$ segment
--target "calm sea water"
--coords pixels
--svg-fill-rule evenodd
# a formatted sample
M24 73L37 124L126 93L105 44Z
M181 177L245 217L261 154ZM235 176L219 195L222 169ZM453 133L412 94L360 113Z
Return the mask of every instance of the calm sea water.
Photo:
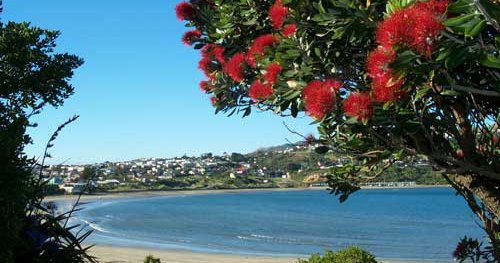
M78 218L96 230L88 241L94 243L157 248L186 249L197 251L265 255L302 256L353 245L359 246L373 253L379 258L394 259L422 259L443 262L451 261L451 254L459 238L465 235L480 238L483 234L462 198L455 195L451 188L430 188L426 189L397 189L363 190L351 196L347 202L340 204L336 198L325 191L303 191L236 193L145 198L105 201L87 204L84 210L78 213Z

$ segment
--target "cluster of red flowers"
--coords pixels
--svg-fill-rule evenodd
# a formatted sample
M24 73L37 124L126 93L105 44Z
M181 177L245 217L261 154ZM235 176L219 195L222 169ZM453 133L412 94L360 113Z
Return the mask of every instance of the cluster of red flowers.
M178 4L175 9L177 18L181 21L186 20L192 20L194 19L195 11L194 6L190 3L186 2L182 2Z
M444 28L441 17L449 4L449 0L430 0L426 2L419 2L407 8L401 9L395 12L378 26L376 34L376 41L380 46L369 54L367 65L368 74L372 79L372 89L374 99L380 102L387 102L396 100L405 93L400 89L405 80L394 74L389 65L393 62L396 56L395 51L398 47L404 47L412 49L423 55L430 56L432 49L439 34Z
M209 79L200 82L200 89L206 92L210 92L213 88L213 82L215 78L217 70L223 70L230 78L236 82L240 82L244 80L245 76L245 67L257 68L257 64L258 60L263 58L267 48L275 46L279 42L278 34L269 33L258 37L253 41L246 52L238 52L228 59L224 55L224 48L214 44L206 44L201 51L202 57L199 63L199 67ZM274 92L273 86L282 70L280 63L275 62L268 65L264 74L258 78L252 84L249 89L249 97L255 100L264 100L271 96ZM288 38L297 32L297 24L284 24L289 11L287 7L283 5L282 0L275 0L274 4L270 7L268 15L274 29L281 30L281 35ZM176 6L176 14L178 19L192 21L195 19L195 6L188 1L184 1ZM186 32L182 38L182 42L186 45L192 45L196 39L201 38L203 33L196 29L191 31ZM211 102L215 105L219 99L213 97Z
M226 62L224 66L224 71L236 82L241 82L244 78L244 70L245 54L240 52L238 53L237 53Z
M224 52L224 48L218 45L214 44L208 44L204 46L201 51L202 55L202 57L208 57L212 58L216 59L222 66L225 62L225 58L223 54Z
M375 100L381 102L394 101L405 93L400 89L405 79L401 79L400 76L395 75L389 65L394 61L396 55L393 49L380 47L370 53L368 57L367 70L368 75L372 78L372 93Z
M344 100L343 104L344 108L344 112L347 116L356 117L358 121L364 121L369 119L373 116L373 111L372 100L369 93L365 92L360 93L352 93Z
M294 34L297 30L297 25L295 24L289 24L285 26L284 25L283 31L283 35L286 37L288 37Z
M282 31L282 32L285 37L288 37L296 33L297 28L297 24L289 24L284 26L284 28L283 25L288 13L288 9L287 7L283 5L281 0L276 0L275 2L270 8L268 12L269 17L274 28L274 29L278 30L282 28L283 27Z
M264 100L271 96L272 95L274 91L271 84L267 83L263 83L259 80L255 80L252 84L249 89L249 97L255 100Z
M218 98L214 96L213 96L211 97L210 98L211 103L214 107L218 102Z
M213 88L213 87L209 81L202 80L201 82L200 80L199 86L201 91L206 93L210 92Z
M282 69L281 65L275 62L271 64L267 67L266 72L263 76L264 82L259 79L253 82L249 89L249 97L255 100L265 100L271 96L274 92L273 86L276 82L279 74L281 73Z
M249 65L254 68L257 66L256 62L256 58L262 56L264 53L266 47L270 47L276 44L278 41L277 37L272 34L267 34L258 37L253 41L248 51L247 55L246 60L248 64Z
M188 31L183 35L182 40L183 43L188 46L191 46L194 40L199 38L201 37L201 33L199 30L195 29L195 30Z
M336 93L343 84L336 80L329 80L323 81L317 80L313 80L303 89L302 95L307 113L314 118L320 120L324 118L327 114L331 112L335 109Z
M225 64L224 49L220 46L213 44L208 44L201 50L202 57L200 61L198 66L210 80L214 80L215 76L214 72L217 62L221 65L219 67Z
M418 52L425 55L430 55L434 42L441 31L444 27L441 20L441 16L446 10L447 5L449 4L449 0L431 0L427 2L420 2L407 8L396 11L379 25L376 34L377 43L386 48L392 48L398 45L402 45L412 48Z
M280 29L281 28L286 17L288 12L288 8L284 6L283 5L281 0L276 0L274 4L270 7L269 12L269 16L274 28L276 29Z
M264 73L264 78L269 84L274 85L276 81L279 74L281 73L282 69L281 65L278 63L271 63L267 68L267 70L265 74Z
M212 61L210 58L206 57L202 57L198 64L198 68L205 74L205 76L212 80L213 80L215 76L214 76L213 72Z

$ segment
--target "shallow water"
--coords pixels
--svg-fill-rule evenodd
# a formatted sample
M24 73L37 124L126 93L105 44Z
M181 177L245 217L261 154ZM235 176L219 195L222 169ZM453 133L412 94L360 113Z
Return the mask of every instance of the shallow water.
M449 188L427 188L423 189L396 189L362 190L351 196L343 205L325 191L306 191L231 193L108 200L86 204L84 210L78 213L78 218L95 230L88 241L92 243L158 248L185 249L196 251L264 255L302 256L353 245L359 246L373 253L379 258L394 259L420 259L444 262L451 261L451 254L458 240L465 235L482 239L483 234L462 198L458 196Z

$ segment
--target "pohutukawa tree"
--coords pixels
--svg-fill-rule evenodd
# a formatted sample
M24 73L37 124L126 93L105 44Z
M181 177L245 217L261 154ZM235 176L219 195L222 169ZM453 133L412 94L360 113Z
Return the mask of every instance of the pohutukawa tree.
M192 0L176 6L177 18L196 30L186 33L183 42L201 50L200 68L208 79L200 83L201 89L210 95L217 112L250 114L252 109L272 111L279 115L296 117L303 112L311 117L318 128L320 137L314 140L323 145L315 149L319 152L340 151L352 157L352 163L331 171L329 185L342 202L364 181L377 178L396 161L412 158L418 155L425 156L433 166L465 199L472 210L478 217L495 249L490 250L489 257L500 257L499 233L500 201L500 145L498 140L500 119L500 3L496 0L389 0L329 0L325 1L307 0Z

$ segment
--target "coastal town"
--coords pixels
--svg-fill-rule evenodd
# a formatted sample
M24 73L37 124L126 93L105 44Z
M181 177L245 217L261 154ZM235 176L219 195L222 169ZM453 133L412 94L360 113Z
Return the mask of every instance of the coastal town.
M43 168L41 173L49 189L56 193L76 194L85 191L117 191L140 190L195 189L260 188L326 186L326 175L329 169L342 166L349 161L347 157L331 154L324 155L314 154L314 146L295 144L262 149L248 154L232 153L224 153L220 156L209 153L194 157L186 156L167 158L145 158L128 161L114 162L107 162L85 165L51 165ZM364 186L381 187L407 187L415 186L416 182L411 178L402 178L403 181L393 179L381 182L366 182ZM407 167L411 165L422 169L430 167L425 160L418 160L411 164L400 162L395 163L395 167Z

